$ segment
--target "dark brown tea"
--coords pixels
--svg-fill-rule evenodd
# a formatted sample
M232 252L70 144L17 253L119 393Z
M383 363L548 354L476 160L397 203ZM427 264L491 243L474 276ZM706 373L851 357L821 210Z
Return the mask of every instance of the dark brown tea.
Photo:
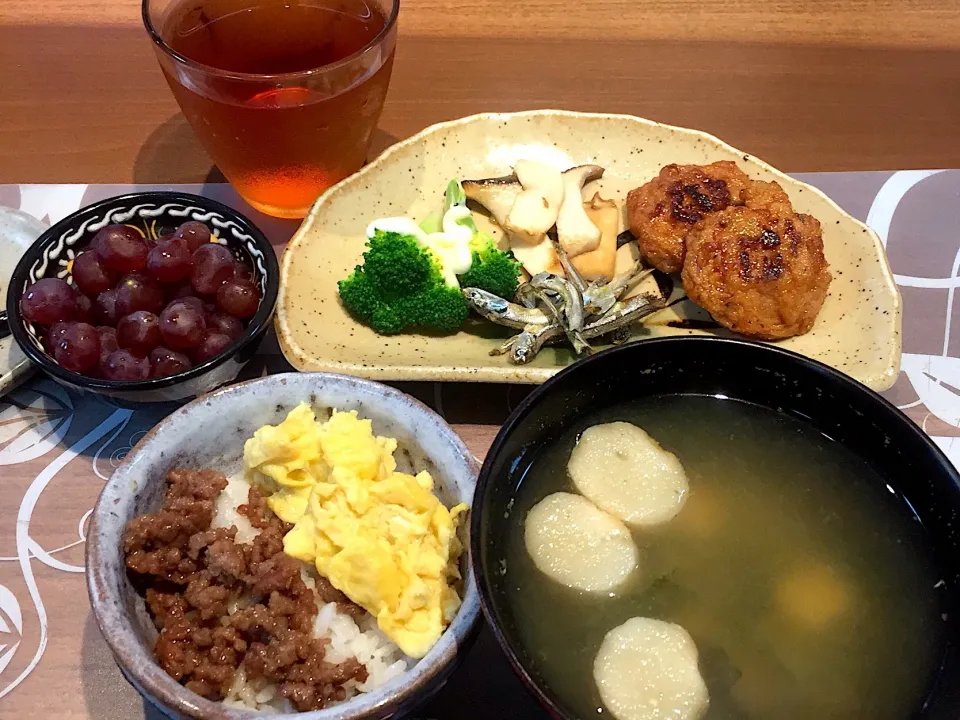
M375 44L388 22L384 10L373 0L188 0L171 4L164 13L159 27L164 41L179 55L213 69L209 72L161 57L162 67L185 116L226 177L251 204L272 215L300 217L323 190L358 169L364 161L386 94L393 62L393 35ZM281 75L301 72L301 76L256 79L248 75Z

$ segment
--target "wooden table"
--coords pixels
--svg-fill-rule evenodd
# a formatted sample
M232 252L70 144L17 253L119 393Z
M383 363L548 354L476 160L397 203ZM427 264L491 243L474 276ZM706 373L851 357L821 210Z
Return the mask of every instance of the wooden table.
M473 113L548 107L628 113L707 130L787 171L960 167L960 143L956 139L960 109L960 4L935 0L728 0L722 3L682 3L671 0L404 0L395 70L378 140L381 147L435 122ZM0 12L0 182L186 182L203 180L211 164L185 123L163 81L142 28L138 0L6 0Z
M789 171L960 167L960 145L956 136L960 114L960 5L934 0L737 0L712 5L658 0L597 0L591 4L568 0L404 0L394 77L377 140L377 150L434 122L476 112L549 107L631 113L666 122L702 128ZM137 0L6 0L0 10L0 183L136 182L200 182L211 175L211 163L185 123L163 81L140 23ZM51 586L69 582L72 589L46 608L51 628L63 642L50 646L35 672L0 702L0 718L140 718L145 710L118 673L91 618L81 582L40 565L36 581ZM480 402L487 392L475 386L443 392L448 415L476 454L482 457L510 404ZM495 707L499 697L519 697L513 704L501 704L498 717L533 717L536 711L511 678L468 689L457 680L431 712L440 718L468 718L479 694ZM41 542L64 517L79 518L96 496L97 483L61 479L39 506L31 531ZM49 460L0 468L3 496L20 498ZM9 555L18 521L16 503L0 502L0 554ZM76 567L83 562L81 544L58 553L59 562ZM0 611L0 632L15 620ZM6 649L0 634L0 672ZM23 669L22 656L6 672Z

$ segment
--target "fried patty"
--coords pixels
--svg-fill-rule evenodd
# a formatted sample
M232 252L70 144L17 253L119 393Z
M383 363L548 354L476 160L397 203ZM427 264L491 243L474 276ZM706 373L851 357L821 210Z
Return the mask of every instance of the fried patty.
M824 255L820 223L812 216L794 213L788 201L767 203L764 207L730 207L721 212L711 214L688 236L682 274L683 285L690 299L708 311L718 323L731 330L756 339L775 340L802 334L810 330L826 297L831 278Z
M642 255L656 268L667 273L679 272L683 266L687 237L704 219L731 206L762 207L773 202L787 202L787 196L778 184L753 181L732 161L718 161L706 166L670 164L664 167L657 177L644 185L629 192L627 199L627 210L630 229L636 238Z

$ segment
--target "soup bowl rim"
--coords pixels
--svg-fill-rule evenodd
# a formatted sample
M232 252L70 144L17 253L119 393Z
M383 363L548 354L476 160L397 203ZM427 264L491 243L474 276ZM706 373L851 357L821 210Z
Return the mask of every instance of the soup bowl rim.
M566 367L537 387L515 407L496 435L486 455L478 477L473 497L469 533L473 561L472 565L482 613L507 660L526 688L552 717L562 720L578 720L546 691L550 684L536 677L519 644L515 647L500 624L496 608L503 606L493 595L485 570L482 548L485 532L483 505L491 485L502 478L493 478L492 468L496 457L502 454L504 447L513 431L526 422L528 413L571 374L587 372L612 355L637 352L643 347L701 345L704 353L714 352L711 348L736 347L802 366L821 375L825 383L845 388L861 398L863 403L895 417L900 431L909 435L922 444L944 474L949 477L956 491L960 493L960 474L946 455L920 427L886 398L833 367L786 349L738 338L696 335L653 338L605 349ZM689 396L695 393L668 393ZM934 693L942 692L939 685ZM782 407L789 410L789 402Z

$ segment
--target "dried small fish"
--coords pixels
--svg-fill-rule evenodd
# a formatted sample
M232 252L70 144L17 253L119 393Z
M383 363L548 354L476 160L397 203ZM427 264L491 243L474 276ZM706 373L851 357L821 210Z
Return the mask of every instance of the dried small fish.
M470 306L479 314L492 321L522 331L491 351L491 355L509 354L512 364L524 364L531 361L545 344L565 335L578 355L592 351L587 339L613 333L612 340L618 344L630 338L626 326L662 308L666 298L643 294L621 303L619 298L652 271L637 262L628 270L618 275L610 283L594 282L587 286L560 245L554 242L558 258L566 274L564 278L548 272L537 273L527 282L520 285L516 292L516 303L476 288L466 288L462 291Z
M562 308L554 308L554 321L552 324L566 334L574 350L578 355L590 352L590 346L583 337L581 333L582 325L582 312L581 317L580 328L573 327ZM550 299L546 297L544 291L537 290L544 302L550 304Z
M565 250L561 247L559 243L555 243L556 252L561 265L568 279L581 294L585 292L587 288L587 284L571 262Z
M638 262L628 271L617 276L609 283L604 284L592 283L584 293L584 299L585 311L590 315L602 316L610 309L625 292L633 287L641 280L653 272L653 268L645 268Z
M610 333L610 342L615 345L622 345L629 341L631 333L628 325L622 325Z
M514 364L526 364L534 358L547 340L562 335L561 327L555 325L536 325L530 326L511 338L498 348L489 353L493 355L510 354L510 361Z
M661 309L666 305L662 297L646 294L640 294L622 303L618 303L610 312L586 326L583 333L586 339L602 336L629 325Z
M663 308L665 303L662 297L644 294L636 296L612 309L607 315L587 323L582 332L584 338L592 338L614 333L614 342L625 342L629 337L629 326L641 319ZM490 354L510 354L510 361L514 364L525 364L531 361L545 344L563 335L564 331L558 324L529 326L506 342L496 351ZM622 336L621 331L626 331L626 337Z
M464 288L462 293L469 304L478 314L495 323L518 329L522 329L529 325L545 325L552 321L552 317L540 310L513 303L487 291L476 288Z
M569 280L550 275L538 274L528 284L541 299L558 324L563 328L577 354L588 353L590 349L581 334L584 324L583 294ZM559 299L559 303L555 306L546 295L547 291L554 293Z

